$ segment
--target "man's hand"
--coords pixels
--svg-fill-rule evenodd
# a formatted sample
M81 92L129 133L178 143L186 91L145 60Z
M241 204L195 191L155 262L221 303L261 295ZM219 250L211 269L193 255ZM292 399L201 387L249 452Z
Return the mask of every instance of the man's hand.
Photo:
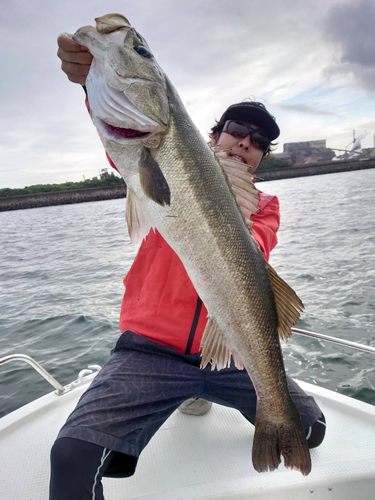
M72 38L72 34L63 33L57 38L58 48L57 56L62 60L61 68L71 82L77 83L82 85L86 85L86 80L93 57L90 53L87 48L76 43Z

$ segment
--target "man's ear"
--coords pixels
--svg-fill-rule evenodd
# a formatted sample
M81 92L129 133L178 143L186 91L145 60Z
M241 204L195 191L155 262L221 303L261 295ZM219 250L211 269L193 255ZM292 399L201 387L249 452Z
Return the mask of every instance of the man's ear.
M211 146L215 146L219 137L219 133L217 132L216 132L212 135L211 140Z

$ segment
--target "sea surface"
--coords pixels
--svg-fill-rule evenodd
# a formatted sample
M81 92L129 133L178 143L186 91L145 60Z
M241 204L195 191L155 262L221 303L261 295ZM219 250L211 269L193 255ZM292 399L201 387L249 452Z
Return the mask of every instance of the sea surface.
M79 371L91 364L104 365L119 335L118 322L123 292L122 280L134 260L136 251L129 239L124 218L124 199L5 212L0 213L0 357L16 353L26 354L34 358L63 385L75 379ZM375 169L258 183L259 190L279 196L282 217L278 244L272 253L270 262L284 279L295 289L307 307L298 327L361 343L375 347ZM293 334L292 340L283 344L286 367L290 376L321 386L375 405L375 355ZM29 366L19 361L0 366L0 417L54 389Z

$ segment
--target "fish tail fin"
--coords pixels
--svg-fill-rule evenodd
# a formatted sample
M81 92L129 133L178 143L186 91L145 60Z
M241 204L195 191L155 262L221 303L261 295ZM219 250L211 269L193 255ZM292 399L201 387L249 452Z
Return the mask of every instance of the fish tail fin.
M281 462L281 451L278 440L278 430L276 425L273 425L268 422L259 422L255 427L255 431L252 452L252 459L254 468L258 472L272 471L278 468L278 467Z
M265 420L260 420L256 423L252 454L252 459L255 470L259 472L271 471L277 469L281 461L281 454L284 458L284 463L285 467L300 471L304 475L308 475L311 470L311 459L304 431L303 430L300 421L294 421L290 423L281 425Z

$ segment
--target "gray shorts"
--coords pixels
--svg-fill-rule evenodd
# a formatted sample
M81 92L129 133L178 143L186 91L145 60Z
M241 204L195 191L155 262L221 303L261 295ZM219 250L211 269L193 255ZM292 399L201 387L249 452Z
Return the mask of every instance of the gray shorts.
M184 355L172 348L149 340L130 331L126 331L120 337L110 359L96 377L87 391L83 394L76 407L59 433L58 438L68 437L86 441L123 454L138 457L154 434L183 401L189 398L197 397L239 410L247 420L253 423L255 419L256 403L256 395L253 384L245 370L237 370L234 366L220 371L211 371L210 365L203 370L199 369L200 361L200 354ZM306 429L315 423L322 413L312 397L304 393L293 379L288 377L289 392L301 416L303 427Z

